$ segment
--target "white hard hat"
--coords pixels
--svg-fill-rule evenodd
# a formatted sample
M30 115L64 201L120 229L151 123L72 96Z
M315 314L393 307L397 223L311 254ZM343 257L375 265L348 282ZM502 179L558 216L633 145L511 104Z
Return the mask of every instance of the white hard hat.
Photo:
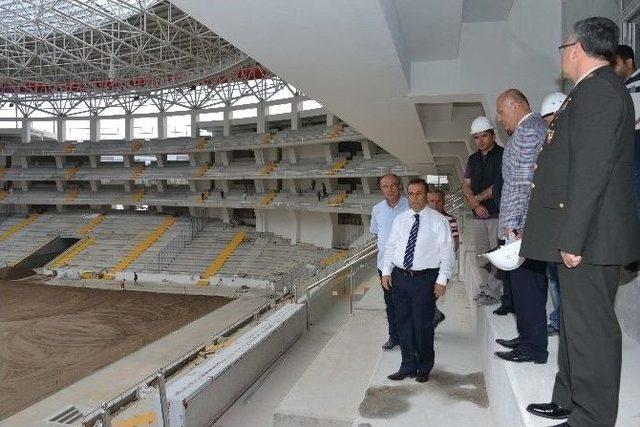
M543 117L550 114L556 113L562 105L567 97L564 93L559 92L555 92L548 95L543 99L540 113Z
M489 130L494 129L494 126L488 118L484 116L480 116L472 121L470 133L471 135Z
M486 258L495 266L499 269L506 271L511 271L521 266L524 262L525 258L519 256L522 240L518 239L497 248L491 251L481 255Z

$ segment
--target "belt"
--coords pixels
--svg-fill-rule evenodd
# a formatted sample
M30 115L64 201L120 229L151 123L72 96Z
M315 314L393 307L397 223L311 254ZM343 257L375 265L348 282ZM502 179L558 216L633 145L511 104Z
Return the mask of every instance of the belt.
M394 271L395 271L406 276L415 277L423 276L424 275L430 272L434 272L439 270L439 268L432 268L420 270L415 270L403 269L398 267L394 267Z

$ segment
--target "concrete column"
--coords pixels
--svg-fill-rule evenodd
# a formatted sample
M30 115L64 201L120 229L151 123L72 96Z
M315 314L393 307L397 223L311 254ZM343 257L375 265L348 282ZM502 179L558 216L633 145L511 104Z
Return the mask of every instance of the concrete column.
M325 157L325 161L326 161L328 165L333 163L336 157L337 153L337 145L335 144L324 144L323 147Z
M368 177L361 177L361 180L364 194L371 194L371 190L370 186L369 179Z
M18 158L20 167L24 169L27 169L28 167L28 156L21 156L19 157Z
M197 166L197 162L196 153L190 153L188 154L190 166Z
M157 180L156 185L157 183L157 189L159 193L163 193L166 189L166 180Z
M124 182L124 188L125 192L132 192L133 185L133 181L128 180Z
M266 132L266 107L263 101L258 104L257 111L257 133L261 134Z
M298 189L295 179L289 179L285 181L289 192L292 193L297 193Z
M59 169L63 169L63 165L62 156L54 156L56 167Z
M302 111L302 102L298 97L294 97L292 102L291 115L291 130L298 130L301 126L300 127L301 120L300 115L300 111Z
M99 156L95 155L89 155L90 167L94 169L98 168Z
M336 117L335 115L331 113L327 113L326 118L328 128L329 127L335 126L335 125L337 122Z
M162 140L167 138L167 118L166 113L163 112L158 114L157 120L158 134L158 139Z
M219 187L218 189L222 190L226 193L229 193L229 181L227 180L216 180L216 186L220 186Z
M223 222L224 223L229 224L232 216L232 209L228 208L221 208L221 218Z
M230 152L224 151L220 151L222 152L216 152L214 153L216 158L216 163L221 163L225 166L229 166L231 158L231 156Z
M265 163L265 154L264 150L259 149L255 149L257 150L254 150L254 155L256 162L257 165L264 165Z
M263 209L254 209L254 212L256 220L256 232L267 232L267 216Z
M196 217L196 208L192 206L189 206L189 212L190 216L195 217Z
M197 192L197 188L195 182L193 180L189 180L188 182L189 188L192 194Z
M363 153L364 159L367 160L371 160L372 157L371 152L371 145L369 141L363 141L361 142Z
M93 142L98 142L100 139L100 121L98 117L92 115L90 118L90 141Z
M370 226L371 219L371 215L369 214L361 214L361 218L363 226L365 233L368 233Z
M58 213L62 213L64 210L63 205L59 204L56 204L56 210Z
M66 119L63 117L58 117L56 120L56 138L57 142L62 143L66 141Z
M406 192L408 189L410 178L406 176L402 176L404 177L401 177L401 181L403 186L403 190Z
M287 151L290 163L294 164L298 162L297 156L297 152L295 147L287 147Z
M21 181L20 183L22 192L26 192L29 191L29 182L27 181Z
M290 229L290 233L289 233L291 241L291 245L294 245L298 243L300 239L300 227L299 212L294 210L289 210Z
M124 166L127 168L131 168L134 163L134 155L130 155L124 154L126 155L123 155Z
M163 154L157 154L156 157L157 166L160 167L164 167L167 160L167 155Z
M254 180L254 184L256 191L256 192L260 194L265 193L265 185L264 180L256 179Z
M90 183L90 187L92 192L97 192L99 188L99 181L95 180L91 180Z
M21 142L24 143L29 143L31 142L32 126L32 121L27 118L23 118L22 123Z
M126 115L125 118L125 140L128 141L132 141L133 139L133 125L134 125L133 121L133 117L130 115Z
M56 186L56 190L59 192L64 192L64 189L62 181L63 180L57 179L55 181Z
M223 111L223 136L229 136L231 133L231 111L227 106Z
M201 110L197 109L196 110L192 110L190 113L190 137L193 138L197 138L198 136L198 124L200 111Z

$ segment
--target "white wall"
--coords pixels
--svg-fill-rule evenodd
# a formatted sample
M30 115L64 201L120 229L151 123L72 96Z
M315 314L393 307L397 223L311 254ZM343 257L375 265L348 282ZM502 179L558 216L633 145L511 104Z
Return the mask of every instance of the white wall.
M557 48L561 41L561 4L556 0L515 1L507 22L465 23L462 27L460 55L457 59L448 61L414 62L412 66L411 85L411 97L418 102L452 101L481 102L490 117L495 118L495 100L502 91L511 87L516 87L522 90L529 99L534 109L538 111L542 98L548 93L560 89L560 60Z
M323 247L328 248L332 247L334 231L333 222L330 213L314 212L307 212L300 216L300 242L311 243Z

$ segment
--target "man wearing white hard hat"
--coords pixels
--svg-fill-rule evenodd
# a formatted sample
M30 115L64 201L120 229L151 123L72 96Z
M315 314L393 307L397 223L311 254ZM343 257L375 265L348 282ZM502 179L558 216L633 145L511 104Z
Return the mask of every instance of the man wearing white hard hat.
M503 148L496 143L494 127L488 117L481 116L472 121L470 133L479 150L469 156L465 170L463 184L463 191L466 203L473 212L473 234L477 253L484 253L498 245L498 224L499 208L494 198L493 187L501 173ZM478 258L478 270L481 278L480 293L473 298L478 305L492 305L500 302L502 291L502 283L497 268L483 258Z

